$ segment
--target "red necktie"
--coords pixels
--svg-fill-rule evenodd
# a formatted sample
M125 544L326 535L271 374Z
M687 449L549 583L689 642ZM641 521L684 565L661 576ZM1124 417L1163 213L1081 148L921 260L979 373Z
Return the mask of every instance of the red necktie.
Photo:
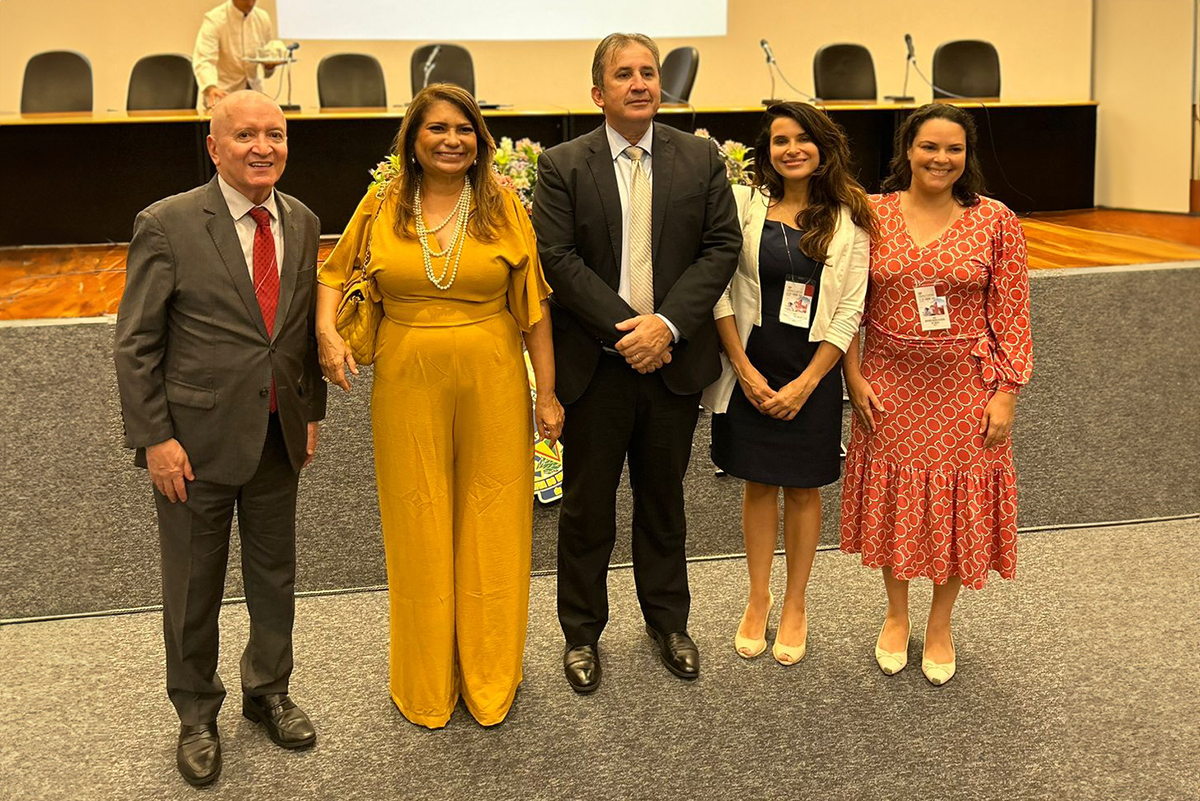
M262 314L268 334L272 335L279 296L279 279L274 238L270 226L270 214L264 207L254 207L249 212L257 225L253 243L253 277L255 292ZM273 376L270 391L270 411L275 412L277 408L275 383Z

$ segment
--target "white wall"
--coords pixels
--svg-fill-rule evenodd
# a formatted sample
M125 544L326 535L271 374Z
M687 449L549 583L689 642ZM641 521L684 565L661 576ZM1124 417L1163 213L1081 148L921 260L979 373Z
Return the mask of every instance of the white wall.
M1108 207L1177 212L1188 212L1192 154L1193 73L1195 69L1196 0L1095 0L1094 97L1099 103L1096 203Z

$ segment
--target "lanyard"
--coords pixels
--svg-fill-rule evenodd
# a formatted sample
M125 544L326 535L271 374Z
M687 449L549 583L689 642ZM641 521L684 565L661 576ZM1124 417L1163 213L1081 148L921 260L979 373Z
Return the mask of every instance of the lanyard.
M789 278L793 278L800 279L796 272L792 252L792 246L788 237L788 227L780 221L777 221L780 227L784 240L785 246L785 250L789 263ZM822 264L814 262L814 266L811 271L809 276L800 282L807 284L815 283L815 277Z

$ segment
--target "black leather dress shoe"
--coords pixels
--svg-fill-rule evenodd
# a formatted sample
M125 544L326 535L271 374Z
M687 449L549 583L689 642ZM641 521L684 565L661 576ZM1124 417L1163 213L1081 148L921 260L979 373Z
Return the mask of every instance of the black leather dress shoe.
M662 662L672 673L681 678L690 680L698 678L700 666L699 650L686 631L681 631L662 634L647 624L646 631L657 644Z
M177 749L177 767L184 779L193 786L202 786L210 784L219 777L222 766L220 743L216 721L198 725L181 725Z
M578 646L567 646L563 658L565 675L572 688L578 693L585 694L593 692L599 687L602 676L602 670L597 643Z
M316 739L315 728L306 714L286 694L276 693L259 696L243 696L243 716L252 721L263 723L272 741L281 747L295 749L312 745Z

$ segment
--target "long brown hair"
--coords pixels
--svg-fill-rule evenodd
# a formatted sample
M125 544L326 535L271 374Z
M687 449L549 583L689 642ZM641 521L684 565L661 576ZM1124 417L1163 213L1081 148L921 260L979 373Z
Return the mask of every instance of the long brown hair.
M496 145L484 122L481 110L473 96L463 88L448 83L433 83L418 92L406 110L403 122L394 140L392 151L398 156L403 170L390 182L388 191L397 195L395 229L398 236L416 238L415 211L413 204L414 194L424 171L415 157L415 141L431 106L440 101L448 102L462 112L475 130L477 142L477 158L467 172L472 185L472 206L468 227L469 234L478 240L493 241L507 219L504 208L505 197L492 168Z
M796 215L795 224L802 232L799 247L801 252L817 261L827 261L829 247L839 220L841 206L848 206L853 223L874 237L876 233L876 218L865 192L849 171L850 153L847 139L842 129L823 112L808 104L799 102L784 102L769 106L755 145L754 185L771 199L780 200L784 197L784 181L770 161L771 128L775 119L786 118L794 120L810 136L820 155L820 164L808 180L808 204Z
M942 103L929 103L917 109L905 119L897 131L894 146L894 154L889 166L891 172L882 182L882 192L892 192L906 190L911 186L912 172L908 154L922 125L931 119L944 119L959 125L964 131L966 146L966 158L963 172L952 187L953 198L962 206L975 206L979 201L979 195L986 191L981 167L977 155L978 136L972 115L960 108Z

